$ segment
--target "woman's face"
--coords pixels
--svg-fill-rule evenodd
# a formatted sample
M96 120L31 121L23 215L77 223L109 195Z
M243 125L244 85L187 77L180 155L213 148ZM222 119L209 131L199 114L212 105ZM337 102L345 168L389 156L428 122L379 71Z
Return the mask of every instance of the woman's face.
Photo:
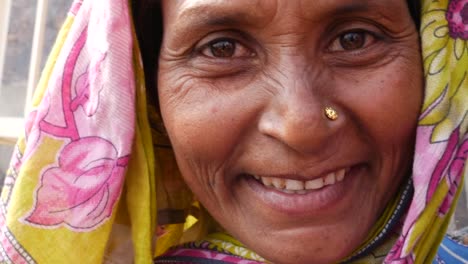
M217 221L231 234L257 253L274 263L332 263L347 256L360 245L410 169L414 133L422 96L422 70L417 32L408 10L406 1L384 0L375 1L337 0L294 1L288 0L238 0L234 1L204 0L163 1L164 33L159 62L158 83L159 100L164 121L175 152L179 167L186 181L197 197ZM336 120L329 120L324 113L324 107L332 107L339 115Z

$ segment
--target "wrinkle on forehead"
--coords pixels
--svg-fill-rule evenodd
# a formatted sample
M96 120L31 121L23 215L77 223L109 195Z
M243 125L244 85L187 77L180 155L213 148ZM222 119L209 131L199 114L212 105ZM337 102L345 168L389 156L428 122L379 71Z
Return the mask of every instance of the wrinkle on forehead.
M281 15L292 15L309 20L319 20L328 17L345 13L360 12L371 10L394 8L401 7L403 3L406 8L406 2L402 0L312 0L231 0L166 0L174 3L177 10L177 18L184 20L194 20L207 19L213 16L224 16L228 14L235 14L232 16L244 16L243 21L248 21L248 17L254 23L262 25Z
M228 24L243 21L247 21L258 24L268 23L277 11L277 6L276 8L277 1L273 0L266 1L262 0L250 0L246 1L232 0L187 0L185 1L178 1L179 3L177 9L181 11L178 13L178 17L185 20L201 20L199 19L208 20L208 24ZM218 18L219 21L215 20Z

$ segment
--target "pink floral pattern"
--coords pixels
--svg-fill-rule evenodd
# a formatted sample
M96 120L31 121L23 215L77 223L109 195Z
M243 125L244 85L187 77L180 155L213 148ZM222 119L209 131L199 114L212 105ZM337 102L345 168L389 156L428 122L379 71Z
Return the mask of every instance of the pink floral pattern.
M59 158L59 166L48 169L43 173L41 186L38 188L36 196L37 202L32 212L25 220L30 223L39 225L46 223L50 226L59 225L63 223L73 228L89 228L97 225L107 218L111 216L113 207L119 195L122 183L119 178L123 173L128 162L128 157L118 159L117 152L111 143L100 138L82 138L69 144L63 149ZM99 148L100 152L92 151Z
M21 219L26 224L46 228L65 226L73 230L83 232L97 227L110 218L121 192L132 143L134 124L134 110L128 111L134 104L134 84L128 80L128 76L132 76L131 35L129 19L124 7L124 1L92 5L90 0L86 2L76 1L72 7L71 14L82 12L89 14L77 17L76 27L71 29L76 37L65 43L63 49L69 49L68 55L58 59L47 90L40 105L29 116L26 127L27 145L24 156L25 160L34 155L46 137L51 137L65 142L56 157L56 163L45 168L40 175L40 182L34 195L35 206ZM121 45L121 50L115 47L109 49L110 43L125 40L128 45ZM87 21L78 21L89 19L92 30L86 25ZM101 100L105 95L107 100ZM125 109L118 109L122 105Z
M463 171L468 155L468 142L466 122L467 114L466 103L466 71L467 67L466 52L468 33L468 0L448 0L444 1L422 1L421 39L426 78L425 97L423 109L417 131L415 155L413 167L414 196L406 216L400 238L391 250L386 259L387 263L407 263L402 261L408 261L412 260L427 263L427 256L415 255L414 250L421 244L432 245L439 242L436 237L427 235L428 232L438 232L445 227L449 220L450 210L454 205L454 198L460 187Z
M451 0L446 14L446 18L449 24L449 32L451 37L457 39L455 38L460 38L468 41L468 0Z
M94 90L90 90L90 77L100 78L101 68L105 59L106 54L102 54L95 66L95 68L90 71L87 68L86 72L78 77L75 86L75 92L76 96L71 103L70 107L72 111L76 111L79 106L82 106L84 111L89 118L94 115L98 109L100 93L103 88L102 81L96 81L101 86ZM97 93L94 95L90 93Z
M70 251L69 245L76 243L78 250L84 245L82 232L95 232L103 237L109 237L111 229L103 225L112 218L122 191L135 133L135 90L132 54L133 44L132 28L128 6L128 1L114 0L87 1L74 0L63 32L67 35L65 40L59 38L54 50L59 52L50 58L34 101L40 101L28 116L25 126L25 135L17 146L5 184L0 202L0 263L34 263L46 259L62 259L61 263L68 263L66 252ZM54 246L57 241L47 239L39 243L31 237L45 229L58 233L69 231L70 238L64 241L64 247L58 247L51 251L40 251L45 247ZM98 253L83 257L85 263L99 263L106 245L99 244L94 247ZM40 155L44 157L39 165L34 159ZM32 188L34 192L23 192ZM25 199L34 203L24 203ZM24 228L25 224L33 228Z

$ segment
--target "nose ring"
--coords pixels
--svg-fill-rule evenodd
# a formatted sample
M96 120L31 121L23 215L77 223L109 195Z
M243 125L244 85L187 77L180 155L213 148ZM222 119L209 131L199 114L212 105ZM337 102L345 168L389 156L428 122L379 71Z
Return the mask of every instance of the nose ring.
M328 106L324 108L324 113L327 118L332 121L336 120L338 118L338 114L336 110L335 110L331 107Z

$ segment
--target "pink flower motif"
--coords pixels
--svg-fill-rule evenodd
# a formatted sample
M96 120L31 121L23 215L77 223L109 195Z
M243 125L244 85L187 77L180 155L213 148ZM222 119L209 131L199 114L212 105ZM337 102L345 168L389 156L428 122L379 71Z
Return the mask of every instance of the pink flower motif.
M75 86L76 97L72 100L70 109L74 112L81 105L83 109L88 117L93 116L97 111L99 104L99 94L103 88L103 85L101 73L106 54L101 54L100 58L96 61L94 65L90 65L86 72L79 76L77 79ZM95 92L95 95L91 94Z
M446 18L448 22L450 35L453 38L460 38L468 41L468 0L451 0L446 14Z
M120 194L125 168L128 161L127 157L117 158L117 151L111 143L101 138L95 137L82 138L67 145L60 154L57 167L50 168L43 173L40 185L36 193L36 203L31 212L25 217L24 221L43 227L59 226L63 224L75 230L82 231L96 227L111 216L113 208Z

